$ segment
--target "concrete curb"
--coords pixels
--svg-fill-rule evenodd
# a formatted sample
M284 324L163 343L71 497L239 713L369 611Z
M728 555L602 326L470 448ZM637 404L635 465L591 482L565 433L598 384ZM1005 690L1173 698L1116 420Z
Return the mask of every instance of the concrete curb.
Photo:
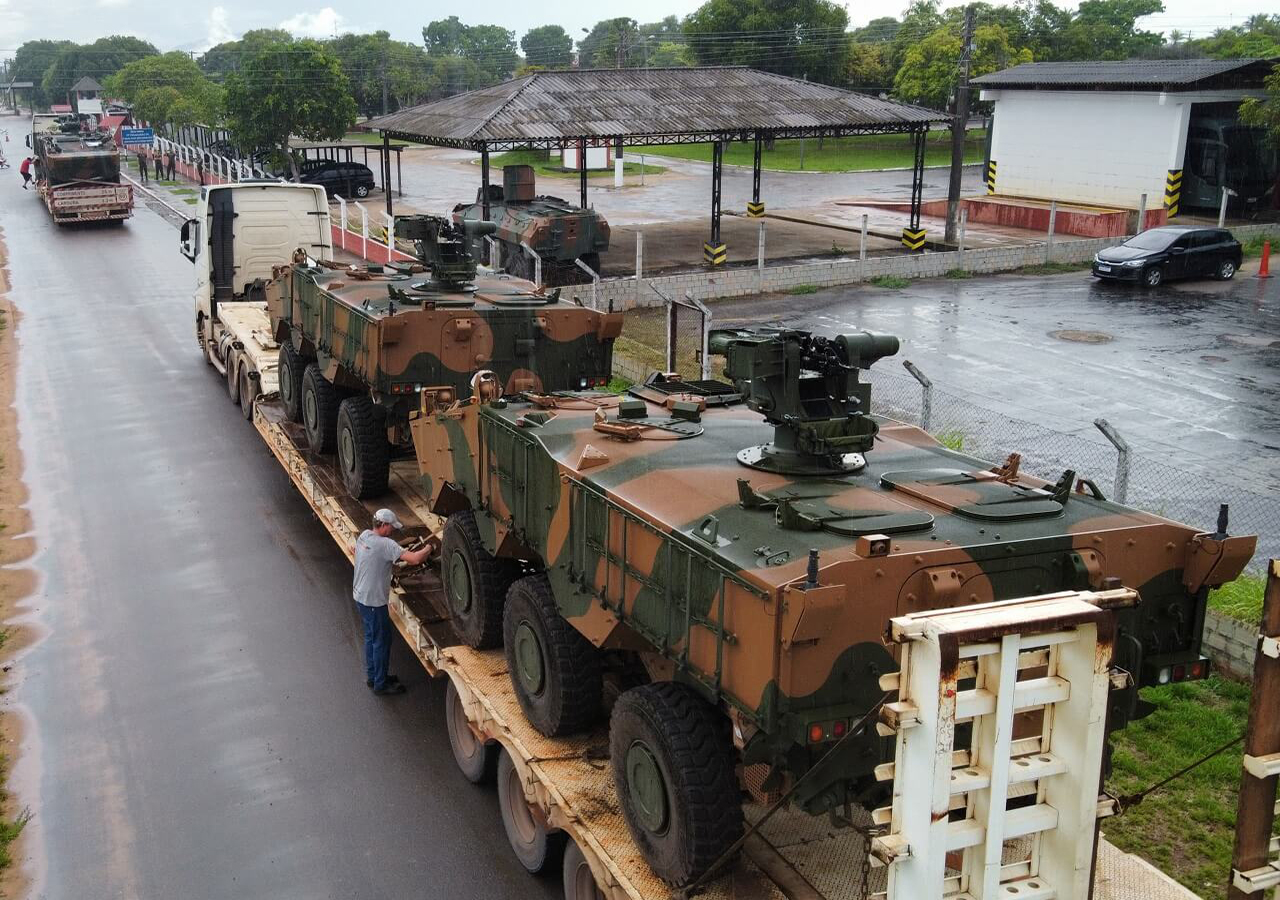
M184 221L191 218L190 211L185 212L174 207L150 189L144 186L129 175L122 172L121 177L132 184L136 190L146 194L164 206Z
M895 167L868 169L834 170L772 169L762 166L762 172L777 174L843 175L873 173L894 172L907 172L912 171L912 167ZM707 161L678 157L647 154L635 154L677 162L696 163L710 167L711 163ZM722 163L724 168L751 170L752 166L740 164ZM950 170L950 164L944 165L924 166L925 170ZM979 168L983 166L982 162L964 163L963 168ZM624 151L624 159L627 158Z

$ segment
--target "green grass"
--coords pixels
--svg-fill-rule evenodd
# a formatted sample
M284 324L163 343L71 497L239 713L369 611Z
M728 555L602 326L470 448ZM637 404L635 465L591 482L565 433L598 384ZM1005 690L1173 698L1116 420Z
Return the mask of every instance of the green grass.
M762 166L767 169L785 171L858 171L889 168L910 168L913 163L913 143L907 135L870 135L853 137L825 139L819 149L818 139L805 139L801 166L801 140L781 140L776 142L773 150L763 149ZM672 145L626 147L626 154L643 153L711 162L711 144ZM939 131L930 133L926 141L925 165L946 165L950 163L950 133ZM753 164L754 146L752 142L738 142L725 145L724 163L748 166ZM978 128L967 132L965 147L965 162L978 163L984 159L985 133Z
M384 141L380 134L373 132L349 131L342 137L342 142L347 143L362 143L374 145L381 145ZM392 147L408 145L392 140L391 145Z
M1092 264L1088 262L1047 262L1049 263L1036 264L1025 266L1012 270L1012 274L1036 276L1060 274L1088 270Z
M944 446L956 452L962 452L964 447L965 436L962 432L956 431L947 431L934 435L935 439Z
M890 275L879 275L868 280L871 284L878 287L894 289L900 289L906 287L910 283L908 279L900 276Z
M195 195L199 193L197 189L183 187L185 188L175 188L170 192L177 195Z
M1224 897L1233 844L1237 793L1240 781L1242 750L1237 745L1148 797L1116 818L1104 819L1100 825L1108 838L1121 849L1141 855L1206 900L1220 900ZM1106 788L1115 795L1133 794L1170 775L1243 731L1247 718L1249 687L1215 677L1203 681L1145 689L1142 696L1156 706L1155 712L1114 735L1113 771Z
M955 268L946 272L944 276L949 279L968 279L973 277L973 273L967 270L959 268Z
M1251 624L1260 622L1265 588L1265 579L1260 576L1245 574L1235 580L1212 591L1209 598L1209 607L1238 620Z
M809 295L817 293L818 287L811 284L801 284L786 290L785 293L792 295Z
M620 376L613 375L605 387L605 390L611 393L620 394L628 390L633 384L633 382Z
M1261 255L1264 243L1270 242L1273 253L1280 253L1280 231L1276 231L1254 235L1242 243L1242 249L1244 257L1257 257Z
M490 156L491 172L497 172L497 178L490 177L498 184L501 180L500 168L505 165L527 164L533 166L537 175L561 178L579 178L578 170L564 169L559 158L553 159L549 158L547 151L535 150L516 150ZM639 163L628 162L624 155L624 175L640 175L642 168ZM646 163L643 168L644 174L660 174L666 171L665 167ZM588 175L605 174L605 170L592 170ZM607 173L613 173L611 167ZM628 149L627 156L632 153ZM479 165L478 159L474 164Z
M182 198L184 202L190 205L195 205L199 202L198 198L186 197Z

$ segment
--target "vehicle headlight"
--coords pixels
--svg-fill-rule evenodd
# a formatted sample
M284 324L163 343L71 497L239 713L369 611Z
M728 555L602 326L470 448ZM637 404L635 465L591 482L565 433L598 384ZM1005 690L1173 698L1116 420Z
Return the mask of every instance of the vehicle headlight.
M1143 266L1146 262L1146 260L1140 259L1132 260L1125 261L1122 265L1129 267L1139 267Z

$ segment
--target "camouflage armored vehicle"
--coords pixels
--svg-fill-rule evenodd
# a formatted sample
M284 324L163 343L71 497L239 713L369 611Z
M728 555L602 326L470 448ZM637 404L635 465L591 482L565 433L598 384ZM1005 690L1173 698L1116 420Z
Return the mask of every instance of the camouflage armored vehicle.
M1208 589L1236 577L1253 552L1256 539L1212 534L1115 504L1067 470L1055 484L1021 474L1016 456L998 467L947 449L920 429L869 415L870 389L858 372L898 350L897 338L864 332L825 339L803 331L713 331L710 352L726 356L729 383L658 378L626 395L536 389L458 404L452 391L422 391L409 429L435 512L447 516L440 564L454 627L472 647L504 646L513 687L530 722L549 737L584 730L611 704L609 752L621 804L635 841L656 873L673 885L688 885L743 834L742 788L775 793L793 789L792 804L836 821L849 804L874 795L873 770L893 753L870 719L884 695L878 679L898 666L882 638L890 616L1065 591L1125 585L1140 592L1141 605L1118 611L1114 665L1133 676L1114 678L1109 727L1117 729L1142 713L1137 687L1207 675L1201 633Z
M612 343L621 328L621 314L598 313L506 275L476 277L476 262L466 251L464 231L439 217L415 216L397 219L396 236L414 241L422 263L357 269L328 264L312 267L304 261L278 268L273 279L262 287L279 353L279 392L289 417L303 424L313 452L338 452L339 468L348 490L359 499L386 491L390 454L408 449L410 413L417 411L419 391L463 400L471 395L473 374L485 369L484 388L502 393L588 389L607 383L612 363Z
M591 278L574 263L579 258L596 273L600 271L600 254L608 249L610 234L608 222L595 210L576 207L559 198L535 195L534 167L526 165L512 165L503 167L503 185L490 185L489 220L497 226L494 235L500 244L502 270L530 281L535 278L535 261L520 245L523 241L541 256L543 285L554 286L589 282ZM480 187L475 203L454 206L453 221L460 225L484 220L483 187ZM472 237L470 251L478 259L486 258L483 236Z
M106 220L118 222L132 215L133 198L132 187L121 182L121 156L109 131L97 129L82 130L78 119L35 114L32 124L32 133L28 141L35 157L34 176L37 192L59 224L72 221Z

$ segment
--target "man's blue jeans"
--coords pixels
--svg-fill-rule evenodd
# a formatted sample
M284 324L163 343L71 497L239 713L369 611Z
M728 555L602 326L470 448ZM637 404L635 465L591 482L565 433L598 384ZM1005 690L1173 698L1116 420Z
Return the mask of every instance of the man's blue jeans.
M386 686L393 629L387 605L372 607L356 602L363 621L366 670L366 681L371 682L374 689L379 690Z

